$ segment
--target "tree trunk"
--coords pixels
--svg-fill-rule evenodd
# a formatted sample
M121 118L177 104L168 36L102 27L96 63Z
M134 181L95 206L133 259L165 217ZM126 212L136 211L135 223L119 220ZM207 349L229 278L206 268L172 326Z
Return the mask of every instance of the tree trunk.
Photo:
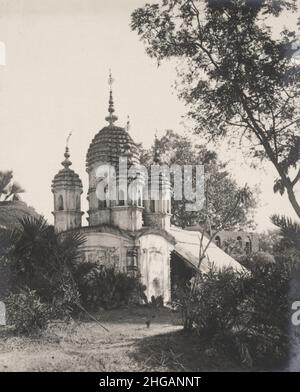
M295 194L293 190L293 189L292 185L287 185L286 187L289 200L294 210L300 219L300 206L296 199Z

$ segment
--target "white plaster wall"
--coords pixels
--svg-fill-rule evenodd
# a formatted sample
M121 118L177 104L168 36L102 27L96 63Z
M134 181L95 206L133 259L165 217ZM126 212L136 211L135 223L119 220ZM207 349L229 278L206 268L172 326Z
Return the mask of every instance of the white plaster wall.
M126 272L126 262L127 248L134 245L133 241L131 241L123 237L108 233L96 232L88 232L84 234L87 240L85 244L82 246L82 250L84 261L97 262L101 264L105 263L107 265L113 265L121 270L121 271Z
M82 188L63 188L57 187L53 193L54 199L54 213L53 211L54 218L54 222L55 230L58 232L64 231L70 229L77 228L81 226L82 217L82 213L80 208L81 202L81 198ZM60 195L63 199L63 210L59 210L59 199ZM77 206L77 198L79 198L79 206Z
M112 224L124 230L136 231L142 228L142 222L143 224L142 215L142 208L136 207L122 207L119 206L112 208Z
M58 233L59 232L65 231L69 229L79 228L81 225L82 217L82 213L79 211L56 211L54 214L54 223L55 229Z
M172 251L173 247L166 239L158 235L152 234L147 234L139 238L140 254L139 261L138 263L142 281L146 288L146 295L149 301L153 295L155 297L162 295L165 303L169 302L171 298L170 266L170 252Z
M156 213L146 212L144 215L145 225L148 226L154 227L158 227L162 229L167 230L170 228L170 219L171 215L166 213L162 213L160 212Z
M164 303L170 302L171 296L170 267L170 254L174 247L164 238L155 234L146 234L139 238L136 242L132 239L109 233L98 232L84 232L87 240L82 249L83 257L83 261L90 262L97 262L100 264L116 266L122 272L127 272L127 252L128 248L137 247L138 251L137 263L138 269L141 275L141 281L146 287L145 293L149 301L152 296L157 297L161 295L164 299Z
M90 212L89 217L89 222L90 226L94 226L104 224L111 224L111 213L110 209L99 209L101 210L96 210L92 212Z

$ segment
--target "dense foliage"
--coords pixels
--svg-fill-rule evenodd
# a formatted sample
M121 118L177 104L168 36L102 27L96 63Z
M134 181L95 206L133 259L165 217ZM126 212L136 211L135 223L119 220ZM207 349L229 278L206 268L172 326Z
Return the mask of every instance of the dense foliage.
M287 192L289 200L296 213L300 218L300 205L296 198L295 187L299 182L300 137L298 132L300 124L300 64L294 57L299 47L296 34L292 29L282 28L279 35L272 30L272 20L285 12L291 14L296 11L296 0L258 0L254 1L236 0L161 0L137 9L133 12L131 26L145 44L147 53L159 61L174 59L178 62L178 75L177 86L180 96L189 107L189 114L195 124L195 132L208 140L220 141L225 140L240 148L254 158L267 159L273 164L278 174L273 190L282 193Z
M212 269L198 277L190 289L186 291L181 300L183 311L185 327L197 333L200 339L210 347L220 350L238 363L251 367L274 368L280 366L284 366L288 358L289 341L288 337L289 327L289 303L288 299L289 285L292 270L289 264L282 263L285 260L278 260L279 263L257 266L249 273L237 273L230 269L221 271Z
M8 323L13 325L16 331L17 332L23 334L32 334L46 328L49 320L52 316L53 309L49 304L42 302L36 292L29 289L25 289L18 293L11 293L5 300L8 318Z
M144 287L140 283L139 278L129 276L112 267L107 268L98 264L83 263L80 256L80 246L84 244L85 240L80 234L72 231L60 234L55 232L53 226L48 225L43 217L26 217L19 220L18 226L12 230L0 230L1 268L0 268L7 280L5 288L0 294L7 305L9 320L18 332L23 333L34 332L45 327L50 319L68 319L87 309L96 311L100 306L106 309L115 308L133 301L139 302L143 296Z
M10 279L10 288L12 292L17 292L21 289L27 287L35 292L43 301L54 303L57 301L61 304L65 301L67 308L73 294L74 298L78 296L76 288L73 284L71 271L72 265L76 263L79 255L79 246L83 244L85 240L80 234L71 232L61 235L55 233L53 226L48 225L43 217L25 217L19 221L19 226L12 230L6 230L1 233L0 239L3 248L7 249L6 257L9 261Z
M292 327L290 321L291 304L299 298L300 255L299 248L299 225L284 217L275 216L271 218L280 229L272 248L273 254L261 251L254 254L247 255L242 261L248 269L239 273L230 269L220 271L212 268L206 273L201 273L195 277L190 286L185 289L180 298L186 329L195 331L204 342L214 349L218 348L235 360L249 367L268 368L285 368L290 357Z
M138 277L132 277L119 271L114 267L105 267L105 266L92 263L82 263L77 268L74 275L81 297L82 304L90 310L96 310L100 307L107 309L119 308L122 305L127 305L131 302L135 302L139 303L144 297L144 287L142 286Z
M241 202L237 204L234 212L228 220L224 224L224 218L233 207L238 194L241 189L226 169L226 165L219 160L216 153L207 149L206 147L196 144L187 136L180 135L168 129L161 138L156 138L153 146L148 150L144 150L141 157L141 163L148 167L153 163L153 158L155 154L159 154L160 164L170 167L173 165L179 165L182 169L184 165L191 165L195 168L198 165L204 165L204 177L205 204L201 210L189 212L186 207L190 201L186 199L184 193L182 200L177 200L172 197L172 223L181 227L202 223L209 217L210 225L214 228L218 228L223 224L223 229L232 230L238 228L245 228L253 225L253 212L256 202L253 191L247 193L250 195L246 202ZM196 174L194 169L191 182L195 188ZM170 176L172 186L174 182L174 175ZM190 180L185 175L185 181Z

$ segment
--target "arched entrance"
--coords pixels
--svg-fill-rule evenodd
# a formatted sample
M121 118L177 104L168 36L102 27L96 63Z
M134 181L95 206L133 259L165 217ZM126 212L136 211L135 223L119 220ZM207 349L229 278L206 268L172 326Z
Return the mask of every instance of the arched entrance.
M191 279L196 273L196 267L179 254L175 250L171 252L170 266L171 272L171 300L175 300L182 291L188 286Z

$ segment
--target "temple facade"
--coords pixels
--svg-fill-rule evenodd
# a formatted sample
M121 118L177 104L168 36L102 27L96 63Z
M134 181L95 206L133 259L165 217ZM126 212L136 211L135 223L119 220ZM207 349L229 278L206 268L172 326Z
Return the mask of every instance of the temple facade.
M88 208L88 226L82 226L82 217L81 200L83 189L81 180L71 167L69 149L66 147L62 168L55 176L52 183L52 190L54 201L54 225L57 232L61 233L71 230L77 230L85 236L86 241L82 249L82 261L94 262L102 265L113 266L126 273L138 276L146 287L145 293L149 301L153 297L162 297L165 304L171 300L171 294L183 275L188 276L197 268L200 242L198 232L179 229L170 225L171 209L171 189L169 179L160 173L157 181L150 181L151 177L139 169L140 155L139 148L130 135L128 126L122 127L116 125L117 119L115 113L111 86L110 82L108 115L105 120L109 123L97 133L91 142L87 152L86 163L89 185L87 192ZM238 270L242 267L213 243L207 249L205 260L201 264L201 269L207 269L210 263L219 267L230 266ZM120 169L120 159L124 161L129 174L125 175ZM157 196L154 200L145 196L146 183L148 195L153 191ZM113 198L108 178L115 183L115 192ZM154 163L159 164L158 154L154 158ZM136 171L129 171L133 167L137 167ZM113 177L110 172L113 167Z

